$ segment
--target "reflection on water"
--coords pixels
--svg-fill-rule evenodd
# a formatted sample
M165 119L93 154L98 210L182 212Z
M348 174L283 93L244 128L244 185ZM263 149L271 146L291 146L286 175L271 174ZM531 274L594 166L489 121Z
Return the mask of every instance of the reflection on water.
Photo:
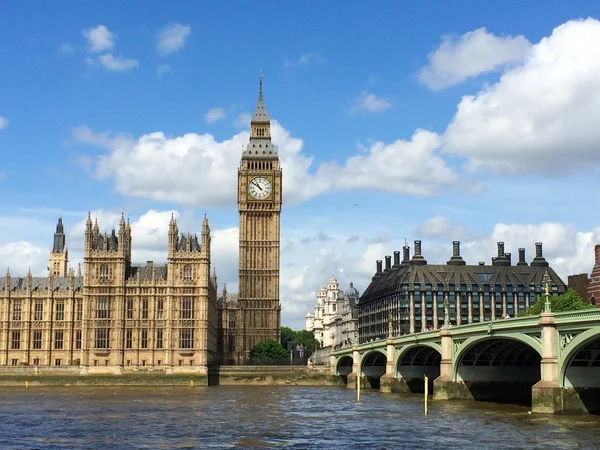
M403 396L364 391L360 403L355 403L355 392L340 388L286 387L221 387L209 388L163 387L117 387L0 389L0 448L75 449L146 448L150 449L199 448L307 448L330 449L346 448L385 449L437 449L443 446L450 449L569 449L600 448L600 416L544 416L528 414L527 408L472 402L430 402L430 416L424 417L421 396Z

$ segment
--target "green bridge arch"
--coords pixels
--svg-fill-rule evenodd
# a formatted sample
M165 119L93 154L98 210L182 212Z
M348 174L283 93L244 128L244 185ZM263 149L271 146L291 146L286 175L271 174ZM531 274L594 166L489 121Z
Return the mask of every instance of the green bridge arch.
M600 327L593 327L579 334L571 340L565 349L564 353L561 354L560 363L559 382L561 387L565 387L565 383L567 370L571 361L576 354L580 350L589 343L600 338Z
M438 351L441 356L442 350L441 345L434 342L419 342L417 343L413 343L400 347L396 353L395 358L394 365L394 369L397 373L399 363L402 357L409 351L416 348L421 347L427 347Z

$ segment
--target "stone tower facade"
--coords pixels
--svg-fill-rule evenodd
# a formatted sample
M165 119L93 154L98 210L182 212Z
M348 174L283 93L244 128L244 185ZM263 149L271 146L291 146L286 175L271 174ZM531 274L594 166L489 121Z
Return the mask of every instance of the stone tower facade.
M251 348L259 342L280 339L280 308L279 288L280 266L280 217L282 202L282 171L278 154L271 141L270 120L263 101L262 80L261 74L257 105L251 120L250 140L242 155L238 176L239 244L239 295L238 299L239 317L237 327L235 351L238 355L238 364L247 362Z
M62 221L59 217L54 236L53 248L50 254L48 268L52 277L67 277L68 257L68 251L66 245L66 238L64 233L64 229Z

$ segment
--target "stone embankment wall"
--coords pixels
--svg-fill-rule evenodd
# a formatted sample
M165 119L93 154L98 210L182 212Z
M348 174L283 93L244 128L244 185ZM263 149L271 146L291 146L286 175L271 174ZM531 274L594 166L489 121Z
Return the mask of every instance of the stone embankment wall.
M158 385L167 386L171 385L188 386L193 382L193 386L221 385L225 386L234 385L273 386L277 385L320 386L344 386L343 380L339 377L330 375L329 370L322 368L309 368L305 366L225 366L209 369L209 376L197 374L168 374L163 371L153 370L142 370L135 372L128 372L121 374L99 374L81 375L77 367L31 367L21 366L8 368L4 367L0 369L0 387L21 387L50 386L131 386Z

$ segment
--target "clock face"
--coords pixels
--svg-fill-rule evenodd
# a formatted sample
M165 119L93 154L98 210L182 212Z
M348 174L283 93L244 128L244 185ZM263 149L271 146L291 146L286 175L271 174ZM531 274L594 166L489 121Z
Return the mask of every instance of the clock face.
M262 177L256 177L251 180L249 186L249 193L251 197L258 200L262 200L268 198L271 194L271 185L270 181L266 178Z

